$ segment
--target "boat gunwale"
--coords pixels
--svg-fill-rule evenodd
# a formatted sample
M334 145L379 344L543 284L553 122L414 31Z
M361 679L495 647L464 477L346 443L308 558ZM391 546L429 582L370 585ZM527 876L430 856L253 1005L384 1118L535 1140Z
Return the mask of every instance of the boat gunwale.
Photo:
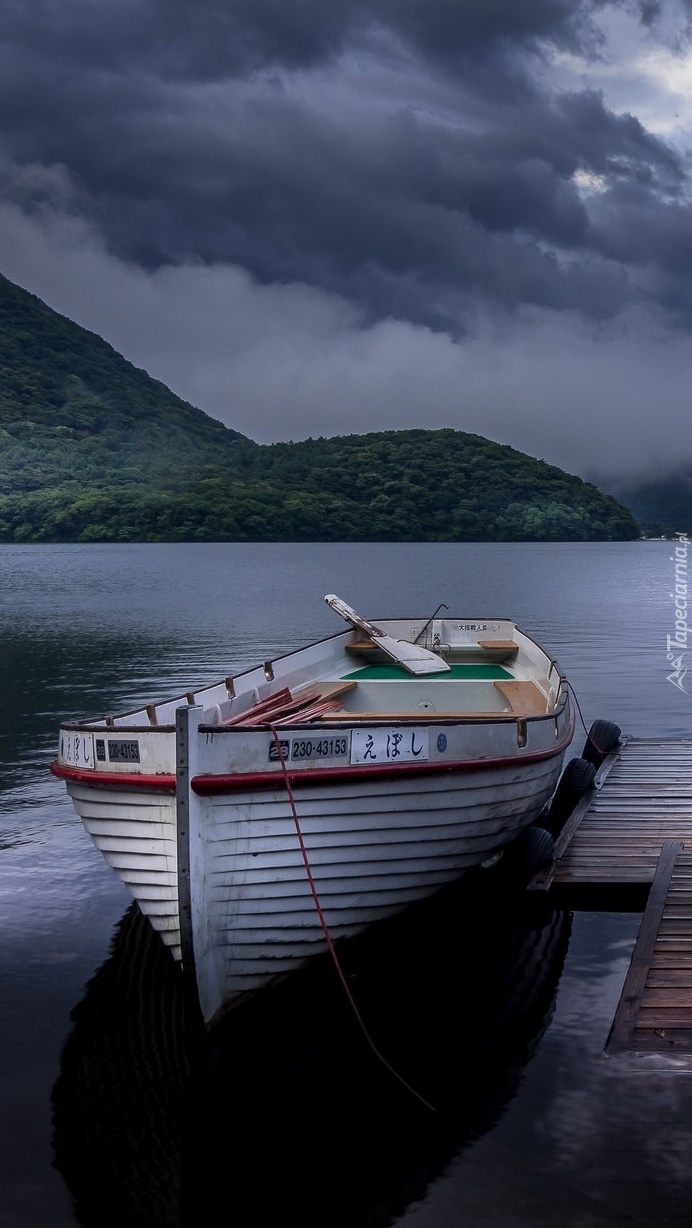
M291 786L346 783L354 780L385 779L420 776L446 776L468 771L481 771L513 765L539 762L564 754L574 735L575 723L574 711L570 711L570 718L564 735L551 746L532 751L519 749L512 754L461 759L450 762L435 760L422 763L353 764L326 768L278 768L262 772L203 774L194 776L190 782L193 791L198 794L241 791L245 789L259 789L284 788L287 776ZM51 773L61 779L90 787L132 791L141 790L174 793L176 789L176 777L168 772L161 775L103 772L61 764L57 760L50 764ZM554 713L526 720L554 720ZM206 733L216 728L209 725Z
M510 755L477 758L450 762L432 761L418 763L351 765L347 767L303 770L288 769L286 774L292 788L322 784L346 784L352 781L364 782L372 779L393 780L402 777L449 776L465 772L493 770L514 765L541 762L563 754L573 735L573 723L568 736L548 748L527 752L519 751ZM286 775L275 772L260 773L199 775L192 778L190 786L197 795L204 795L241 791L245 789L258 789L285 788Z

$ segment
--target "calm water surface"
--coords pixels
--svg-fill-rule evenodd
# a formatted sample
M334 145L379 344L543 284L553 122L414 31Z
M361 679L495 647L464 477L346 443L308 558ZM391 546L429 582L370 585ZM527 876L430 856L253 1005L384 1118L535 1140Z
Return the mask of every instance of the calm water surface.
M200 1035L167 958L129 907L129 897L90 844L59 782L48 773L60 717L112 710L183 690L341 628L322 596L335 591L367 617L431 614L442 601L456 614L512 617L553 652L571 681L586 725L605 717L636 736L690 737L692 698L667 682L666 635L673 632L671 543L624 544L0 546L0 876L2 1008L0 1012L0 1228L126 1228L193 1228L211 1219L211 1195L222 1195L232 1216L257 1225L281 1220L342 1228L576 1225L692 1223L692 1075L667 1069L634 1070L602 1056L639 922L638 914L552 913L545 905L455 893L353 947L348 972L366 1027L357 1025L328 966L265 996L210 1047ZM585 730L578 727L573 754L580 752Z

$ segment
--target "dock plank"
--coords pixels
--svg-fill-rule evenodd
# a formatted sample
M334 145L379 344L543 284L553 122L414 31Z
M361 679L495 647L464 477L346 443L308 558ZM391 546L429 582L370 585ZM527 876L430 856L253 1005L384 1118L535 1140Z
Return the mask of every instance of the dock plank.
M554 900L593 900L612 889L615 898L626 887L642 895L642 920L605 1050L608 1055L667 1054L692 1062L692 739L629 738L611 754L597 773L594 787L582 797L555 842L554 860L533 881L530 889L548 891Z
M684 847L681 841L667 841L661 850L649 895L615 1017L606 1046L606 1052L629 1050L633 1047L637 1025L655 1027L660 1025L652 1020L654 1015L650 1008L661 1005L658 997L652 1002L650 996L644 1000L648 985L649 966L654 951L676 858ZM687 1022L692 1024L692 1004ZM648 1010L648 1024L645 1019Z
M692 851L692 740L637 739L631 737L612 758L606 775L597 772L596 785L580 802L581 812L562 849L556 841L556 859L548 875L535 885L541 888L589 884L600 869L603 885L630 881L634 884L651 884L660 851L665 841L680 840ZM682 871L680 885L692 889L692 857Z

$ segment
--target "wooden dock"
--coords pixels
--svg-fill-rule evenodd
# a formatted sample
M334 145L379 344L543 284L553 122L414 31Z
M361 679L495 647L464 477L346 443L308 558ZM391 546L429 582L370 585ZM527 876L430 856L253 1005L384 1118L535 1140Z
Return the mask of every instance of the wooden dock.
M548 891L557 902L587 905L608 901L611 908L624 901L642 908L641 924L606 1049L606 1054L664 1054L670 1057L692 1059L692 740L628 738L605 760L596 776L595 786L577 804L556 841L554 861L532 881L531 889Z

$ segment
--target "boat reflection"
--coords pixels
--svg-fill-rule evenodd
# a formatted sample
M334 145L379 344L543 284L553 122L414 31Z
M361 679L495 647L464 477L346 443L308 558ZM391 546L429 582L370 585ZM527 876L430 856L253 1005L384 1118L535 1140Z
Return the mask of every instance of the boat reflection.
M219 1206L260 1223L296 1216L303 1227L384 1228L419 1198L455 1155L491 1129L517 1092L525 1068L549 1022L570 936L571 914L549 910L545 901L506 891L500 880L489 893L487 875L482 890L468 881L359 938L338 951L342 968L357 1014L330 959L296 973L231 1014L209 1037L169 953L133 905L119 925L110 955L76 1007L53 1096L55 1164L72 1194L77 1222L87 1228L192 1228L217 1216Z

